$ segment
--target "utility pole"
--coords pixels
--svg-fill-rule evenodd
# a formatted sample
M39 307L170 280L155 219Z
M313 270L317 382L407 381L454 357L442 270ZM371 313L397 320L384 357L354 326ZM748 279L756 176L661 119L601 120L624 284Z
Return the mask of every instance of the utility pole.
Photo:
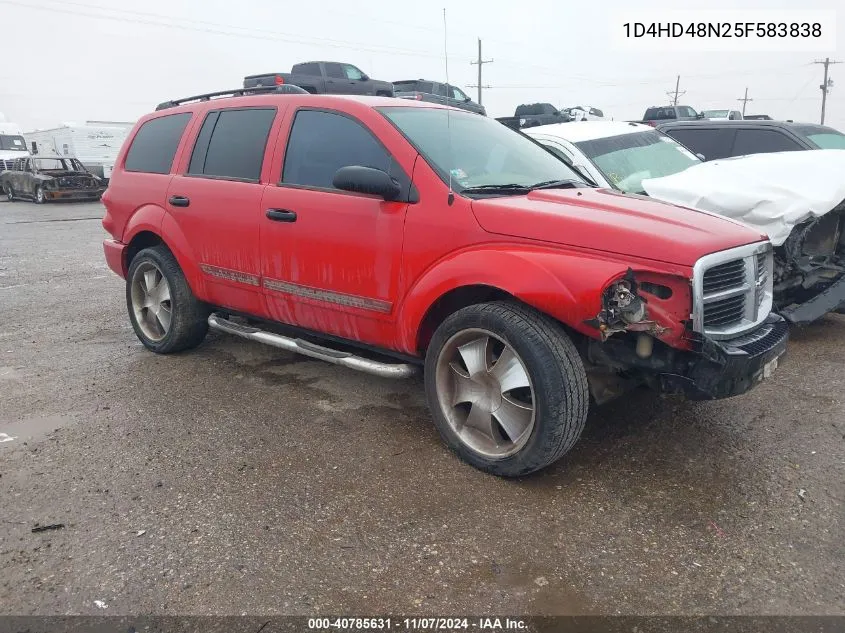
M828 77L829 66L835 64L844 63L841 61L831 61L829 57L824 60L817 60L811 63L816 64L822 64L824 67L824 77L823 82L820 86L822 93L821 118L820 122L823 126L825 119L825 115L827 94L833 85L833 81Z
M676 79L676 84L674 92L668 91L665 93L672 98L672 105L677 107L678 103L678 98L683 95L687 91L679 91L680 74Z
M746 111L746 106L747 102L752 101L753 101L753 99L748 97L748 87L745 88L745 93L744 98L740 98L736 100L743 102L742 110L742 114L744 118Z
M490 88L490 86L484 86L482 83L482 67L484 64L491 63L495 60L491 59L485 61L482 57L482 42L480 38L478 40L478 56L477 61L471 61L470 64L478 66L478 75L477 84L467 86L471 88L477 86L477 101L480 106L482 103L482 88Z

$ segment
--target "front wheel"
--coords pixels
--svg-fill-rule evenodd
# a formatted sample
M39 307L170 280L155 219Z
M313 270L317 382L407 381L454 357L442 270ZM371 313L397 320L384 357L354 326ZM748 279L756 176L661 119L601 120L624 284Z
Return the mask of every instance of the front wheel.
M14 191L11 185L7 185L6 189L6 193L7 199L10 203L15 201L15 196Z
M43 204L45 201L45 196L44 191L42 185L35 188L34 201L37 204Z
M587 417L588 389L585 368L574 345L558 323L530 308L512 302L496 302L469 306L449 316L435 332L426 355L425 375L426 395L436 425L445 442L464 460L481 470L504 477L516 477L531 473L551 464L568 452L580 437Z
M177 352L195 347L201 343L208 331L208 309L193 294L173 254L163 245L142 250L132 259L127 276L126 297L130 320L137 337L149 350L163 354Z

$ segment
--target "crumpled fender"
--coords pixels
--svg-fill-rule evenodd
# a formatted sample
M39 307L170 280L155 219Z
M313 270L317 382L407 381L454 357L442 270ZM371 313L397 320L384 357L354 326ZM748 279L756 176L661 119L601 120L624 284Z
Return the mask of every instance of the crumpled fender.
M595 328L584 324L601 310L601 293L608 283L625 274L630 264L603 257L597 254L522 245L493 244L453 253L430 267L410 288L400 308L398 319L397 347L406 353L416 354L418 331L429 308L441 297L450 291L463 286L484 285L502 290L588 336L597 338L599 333Z

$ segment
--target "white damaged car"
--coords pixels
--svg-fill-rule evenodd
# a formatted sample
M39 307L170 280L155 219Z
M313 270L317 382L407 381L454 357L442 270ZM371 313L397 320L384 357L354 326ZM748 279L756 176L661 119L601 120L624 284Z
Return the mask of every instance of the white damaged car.
M559 124L531 128L523 131L600 185L627 193L646 195L680 205L711 212L743 222L767 234L775 247L774 296L776 309L789 321L799 324L809 323L833 311L845 312L845 150L823 150L762 154L705 162L673 139L649 126L625 122L584 122L577 125ZM726 270L725 275L740 273Z

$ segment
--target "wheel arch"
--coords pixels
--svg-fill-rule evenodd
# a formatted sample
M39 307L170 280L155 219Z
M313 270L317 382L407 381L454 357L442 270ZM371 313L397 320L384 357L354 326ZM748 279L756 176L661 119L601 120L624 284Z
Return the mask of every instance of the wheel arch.
M128 239L123 265L125 275L128 271L132 260L142 249L161 245L166 247L176 259L185 277L187 284L196 297L203 299L205 295L201 272L197 263L188 249L186 241L180 230L178 234L168 233L164 230L155 230L150 227L143 227L133 232Z
M627 268L624 264L586 254L547 249L515 246L490 245L485 247L454 254L432 266L411 288L400 309L397 346L404 352L418 355L424 353L430 335L449 314L468 305L499 299L515 300L548 315L569 329L594 338L598 333L584 322L596 316L601 308L601 292L609 281L625 273Z

